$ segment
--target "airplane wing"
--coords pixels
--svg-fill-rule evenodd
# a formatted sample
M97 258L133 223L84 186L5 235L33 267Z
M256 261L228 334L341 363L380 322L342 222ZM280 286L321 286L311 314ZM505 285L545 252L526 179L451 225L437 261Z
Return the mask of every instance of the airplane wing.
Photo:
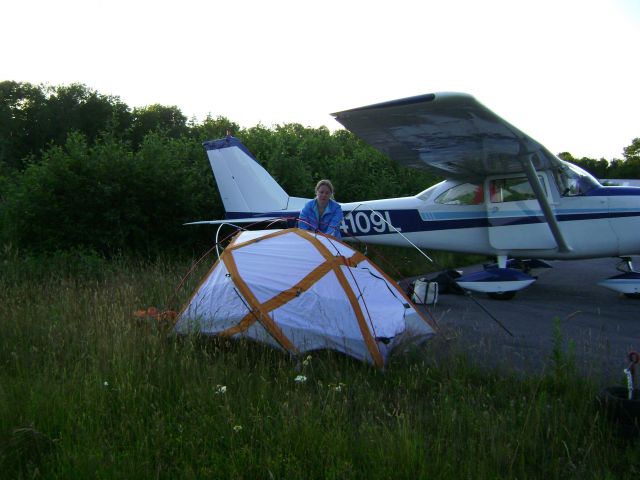
M334 113L336 120L365 141L398 162L410 167L431 169L448 177L482 178L494 174L522 173L527 176L559 249L564 252L570 250L535 172L561 166L561 161L540 144L501 118L468 94L460 93L436 93L401 99Z
M527 157L531 158L535 169L546 169L560 164L558 159L540 144L501 118L476 100L473 96L462 93L437 93L406 98L333 113L337 121L366 142L400 163L411 167L434 170L447 176L480 177L492 174L516 173L525 172L522 160Z
M206 224L210 225L231 224L254 224L266 222L270 221L272 222L287 221L287 218L279 217L249 217L245 218L229 219L218 220L202 221L198 221L185 223L182 225L197 225Z

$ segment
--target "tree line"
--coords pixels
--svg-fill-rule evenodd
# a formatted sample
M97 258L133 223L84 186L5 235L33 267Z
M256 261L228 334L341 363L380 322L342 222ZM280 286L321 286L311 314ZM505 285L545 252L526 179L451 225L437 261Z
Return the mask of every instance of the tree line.
M78 249L94 251L106 255L121 253L161 254L190 251L198 253L211 246L214 228L209 226L183 226L185 222L223 218L224 212L202 143L232 133L240 139L290 195L312 198L315 182L321 178L332 178L339 200L344 202L415 194L437 180L432 175L401 167L345 130L330 132L326 127L312 128L293 123L268 127L261 125L245 128L222 116L209 116L200 122L186 118L177 106L152 105L132 109L117 97L104 95L83 85L53 86L5 81L0 83L0 247L28 253Z
M226 117L209 115L202 121L187 119L178 107L157 104L131 108L115 96L104 95L81 84L56 86L4 81L0 83L0 247L27 252L47 252L72 249L85 249L107 255L119 253L138 253L154 255L180 251L199 252L211 245L214 228L207 226L183 226L185 222L223 218L224 210L202 145L203 141L220 138L231 132L240 139L290 195L312 198L315 182L321 178L333 179L338 200L345 202L416 194L439 179L427 173L402 167L345 130L329 131L326 127L312 128L293 123L267 127L262 124L244 129ZM581 166L599 178L640 178L640 137L624 150L625 160L574 158L566 151L559 156Z
M616 158L609 160L603 158L595 159L586 157L578 158L573 157L569 152L562 152L558 156L564 160L574 163L578 165L599 179L640 179L640 138L635 138L630 145L623 149L624 160Z

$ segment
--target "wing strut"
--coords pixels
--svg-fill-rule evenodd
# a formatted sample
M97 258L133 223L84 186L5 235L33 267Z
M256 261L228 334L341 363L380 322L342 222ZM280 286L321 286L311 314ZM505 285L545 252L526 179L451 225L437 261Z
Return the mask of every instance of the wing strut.
M568 246L560 229L556 218L550 206L542 186L539 180L532 162L532 158L533 154L529 154L523 159L522 164L525 172L539 203L552 234L558 246L560 252L570 252L572 249Z

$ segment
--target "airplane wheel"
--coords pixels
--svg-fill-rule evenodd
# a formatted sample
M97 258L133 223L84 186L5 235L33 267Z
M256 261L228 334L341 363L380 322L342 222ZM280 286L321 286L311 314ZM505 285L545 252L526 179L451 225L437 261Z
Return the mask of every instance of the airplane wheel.
M628 298L633 299L640 299L640 293L625 293L624 295Z
M497 300L509 300L515 297L516 293L516 291L509 291L507 292L488 292L487 295L491 298Z

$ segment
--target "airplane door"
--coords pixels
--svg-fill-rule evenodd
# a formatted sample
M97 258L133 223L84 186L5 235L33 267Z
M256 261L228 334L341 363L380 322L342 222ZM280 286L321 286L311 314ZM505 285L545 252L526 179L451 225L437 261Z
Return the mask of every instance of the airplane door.
M525 176L511 175L488 177L485 184L487 216L489 225L488 230L489 242L493 248L506 251L537 249L550 249L558 247L546 221L538 201L529 182ZM539 179L548 198L550 198L548 182L545 173L538 173Z
M617 237L619 245L619 252L615 255L626 255L640 251L640 217L636 215L626 215L626 213L637 210L638 197L634 195L613 195L607 197L609 209L611 213L610 218L610 224Z
M558 211L566 240L575 251L583 252L586 256L617 256L620 243L609 218L610 206L608 196L587 196L579 195L562 197Z

